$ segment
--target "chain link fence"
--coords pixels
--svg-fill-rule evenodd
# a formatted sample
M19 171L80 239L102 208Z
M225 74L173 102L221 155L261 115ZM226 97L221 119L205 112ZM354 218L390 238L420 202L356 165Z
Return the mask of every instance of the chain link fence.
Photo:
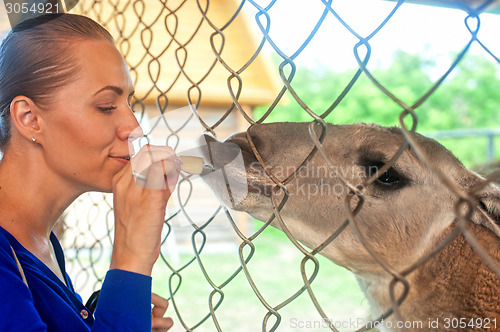
M459 226L434 249L402 272L391 267L364 241L363 246L393 279L389 290L391 309L380 317L371 316L354 282L318 254L324 247L333 242L347 228L360 229L356 217L364 201L362 190L346 182L351 194L345 196L346 220L319 248L306 249L289 232L276 234L267 223L254 222L245 215L225 209L206 186L194 177L183 175L168 207L161 256L154 270L154 290L170 300L170 314L175 315L174 331L277 331L302 330L294 317L317 321L381 320L392 314L402 320L399 308L410 286L405 278L462 233L495 274L500 275L500 266L490 258L479 242L467 229L469 216L461 212L464 206L472 208L473 196L484 184L478 185L468 192L461 191L427 158L413 135L419 118L417 110L454 71L473 45L480 47L484 56L499 64L499 57L479 38L482 11L499 9L495 1L469 1L445 2L464 9L464 23L468 33L468 39L452 63L414 104L401 99L375 77L369 69L372 41L388 26L405 1L379 2L393 7L374 30L362 35L348 24L349 18L338 13L334 1L321 0L322 11L298 48L291 52L283 51L272 37L274 8L280 1L268 2L225 0L210 1L110 0L81 0L74 11L96 19L113 33L117 46L127 60L136 91L132 107L147 134L141 143L168 144L181 153L196 147L196 137L205 132L220 138L264 122L273 113L279 112L281 103L296 105L297 111L308 114L311 122L311 139L315 147L302 164L306 166L315 155L321 155L335 173L334 165L322 143L327 127L324 119L336 109L362 76L366 77L394 103L400 107L399 122L405 141L386 167L394 165L404 149L411 147L422 161L456 196L456 216ZM62 243L66 249L68 269L77 289L84 298L99 287L109 263L113 230L112 198L108 195L92 193L80 197L63 216ZM312 109L301 97L294 84L296 61L309 45L325 22L335 22L337 29L354 37L353 54L358 69L326 109ZM347 287L349 299L334 300L331 289ZM256 118L252 111L257 105L267 105L263 116ZM337 329L333 324L326 326L302 326L303 330ZM275 203L274 213L278 219L285 200ZM404 285L405 290L399 298L395 296L397 285ZM277 191L288 183L273 178ZM341 326L344 330L365 329L351 325ZM310 4L303 0L303 9ZM272 59L279 59L275 67Z

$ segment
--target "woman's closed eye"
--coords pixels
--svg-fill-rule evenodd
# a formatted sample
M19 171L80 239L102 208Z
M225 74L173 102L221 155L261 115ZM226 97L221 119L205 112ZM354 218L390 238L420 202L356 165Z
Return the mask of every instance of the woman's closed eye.
M110 106L102 107L98 106L97 108L100 112L105 113L109 113L117 108L117 106Z

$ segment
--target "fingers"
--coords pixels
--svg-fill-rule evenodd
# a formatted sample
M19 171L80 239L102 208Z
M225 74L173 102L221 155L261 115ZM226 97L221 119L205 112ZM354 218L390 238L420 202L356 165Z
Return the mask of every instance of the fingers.
M167 331L171 328L173 324L173 320L168 317L163 317L168 307L168 300L152 292L152 302L153 306L152 313L153 318L152 319L152 331Z
M138 154L131 159L132 171L136 181L136 184L146 189L167 189L170 194L176 185L179 176L180 166L180 160L176 155L172 148L164 146L153 146L147 145L140 149Z
M136 174L141 174L148 169L150 165L161 161L162 160L178 160L177 156L172 148L167 146L158 146L144 145L135 156L131 158L132 169Z
M153 314L154 317L162 317L165 313L168 307L168 300L154 293L152 293Z
M173 325L173 321L172 318L168 317L164 318L162 317L153 317L152 322L152 331L159 332L159 331L164 332L168 331Z
M175 161L177 157L170 147L155 147L150 146L140 151L132 160L143 172L133 176L134 168L131 161L113 177L113 204L115 221L113 249L111 260L111 267L147 275L151 275L152 268L159 255L161 246L161 235L165 220L166 207L168 200L176 185L179 174L179 167ZM143 188L159 190L146 190Z

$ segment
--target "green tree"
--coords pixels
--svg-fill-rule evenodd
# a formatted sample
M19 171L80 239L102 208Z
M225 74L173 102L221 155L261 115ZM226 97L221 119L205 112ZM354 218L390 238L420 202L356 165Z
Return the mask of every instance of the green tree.
M417 131L424 132L462 128L476 128L495 127L500 125L500 66L484 56L467 55L437 90L421 105L416 110L418 121ZM376 86L363 72L352 88L336 108L324 119L329 122L336 123L372 122L384 125L399 125L399 114L404 110ZM436 67L435 61L418 54L411 54L398 50L394 55L391 65L387 68L368 66L375 79L399 99L408 105L414 105L434 84L431 73ZM318 115L323 114L337 98L355 74L355 70L336 72L325 66L319 65L313 68L298 68L291 85L305 104ZM468 165L486 161L486 139L464 139L462 140L444 140L443 143ZM288 93L285 101L280 103L264 122L285 121L311 121L312 119ZM266 111L268 107L261 107L255 110L255 119L259 119ZM441 68L443 74L447 68Z

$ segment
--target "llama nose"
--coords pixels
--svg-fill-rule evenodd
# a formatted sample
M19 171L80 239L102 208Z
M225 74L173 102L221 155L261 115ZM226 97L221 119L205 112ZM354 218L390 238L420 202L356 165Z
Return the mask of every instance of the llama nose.
M245 132L241 132L230 136L223 142L235 144L242 150L253 155L253 151L251 147L251 145L247 138L247 133Z
M211 165L214 169L218 169L222 168L227 165L240 156L242 152L242 148L238 145L228 139L222 143L211 136L207 135L203 135L199 140L200 145L199 148L206 162Z

